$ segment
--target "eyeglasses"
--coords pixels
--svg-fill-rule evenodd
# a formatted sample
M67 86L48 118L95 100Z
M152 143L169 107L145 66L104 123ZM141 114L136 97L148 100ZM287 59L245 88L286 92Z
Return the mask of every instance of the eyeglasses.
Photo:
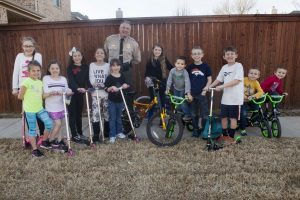
M31 45L23 45L24 48L33 48L35 46Z
M203 53L192 53L192 55L201 55Z

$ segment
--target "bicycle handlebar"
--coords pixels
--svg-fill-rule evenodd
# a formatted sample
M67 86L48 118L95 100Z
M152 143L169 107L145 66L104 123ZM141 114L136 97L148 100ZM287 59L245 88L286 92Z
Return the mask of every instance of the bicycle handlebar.
M282 94L284 95L273 95L267 94L268 98L273 104L277 104L281 102L286 95Z
M188 98L187 97L183 98L184 97L175 96L169 93L167 95L170 97L171 103L176 105L180 105L184 103L184 101L188 100Z
M267 93L265 94L263 94L260 98L256 99L251 99L251 103L252 102L257 105L261 105L262 104L266 101Z

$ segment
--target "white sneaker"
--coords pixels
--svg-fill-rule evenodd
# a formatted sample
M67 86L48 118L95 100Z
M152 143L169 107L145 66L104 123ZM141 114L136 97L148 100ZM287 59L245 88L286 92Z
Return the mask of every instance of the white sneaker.
M110 142L112 144L114 144L116 140L116 137L110 137L109 143Z
M126 135L122 134L124 133L121 133L117 134L117 136L118 138L122 139L126 138Z

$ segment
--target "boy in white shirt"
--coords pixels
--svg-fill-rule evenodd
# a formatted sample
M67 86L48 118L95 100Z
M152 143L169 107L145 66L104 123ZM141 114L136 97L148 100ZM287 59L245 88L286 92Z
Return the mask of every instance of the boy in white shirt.
M224 137L229 135L232 138L234 138L236 127L237 129L237 120L239 119L240 111L240 106L243 105L243 100L244 90L243 83L244 73L242 64L235 61L238 56L236 47L228 47L223 50L224 53L223 57L227 62L227 64L223 66L217 78L210 86L210 88L217 86L215 90L219 91L223 90L223 93L221 103L222 132ZM228 130L228 117L230 120L230 127ZM219 84L223 82L220 86Z

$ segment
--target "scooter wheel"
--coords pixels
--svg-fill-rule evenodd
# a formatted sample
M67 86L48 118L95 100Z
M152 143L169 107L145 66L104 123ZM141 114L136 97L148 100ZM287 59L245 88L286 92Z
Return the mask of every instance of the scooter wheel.
M141 138L137 137L135 137L134 140L137 144L138 143L141 141Z
M96 147L95 143L93 143L90 145L93 150L97 149L96 148Z
M73 157L75 154L75 152L71 149L69 149L67 153L68 158L69 157Z

